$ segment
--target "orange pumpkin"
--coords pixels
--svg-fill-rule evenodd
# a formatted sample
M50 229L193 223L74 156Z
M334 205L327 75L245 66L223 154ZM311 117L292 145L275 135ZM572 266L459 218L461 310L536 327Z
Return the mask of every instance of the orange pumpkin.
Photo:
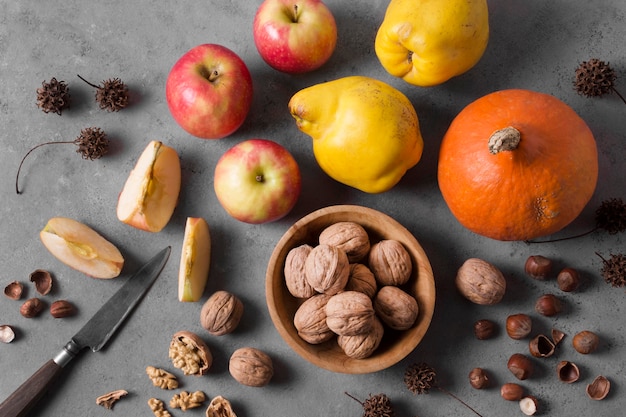
M493 92L478 99L462 110L452 122L441 143L438 170L438 181L443 197L452 213L463 226L480 235L503 241L527 240L555 233L573 221L581 212L593 195L598 177L598 159L596 142L587 124L564 102L548 94L518 89Z

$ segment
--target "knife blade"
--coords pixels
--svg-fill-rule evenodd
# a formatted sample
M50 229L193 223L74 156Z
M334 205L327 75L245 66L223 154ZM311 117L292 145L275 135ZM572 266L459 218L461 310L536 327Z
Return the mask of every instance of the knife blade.
M61 373L64 367L85 348L89 348L95 352L99 351L107 342L140 301L160 274L169 257L172 248L168 246L160 252L138 270L93 316L71 339L55 357L45 363L28 379L13 392L0 406L0 417L23 417L42 396Z

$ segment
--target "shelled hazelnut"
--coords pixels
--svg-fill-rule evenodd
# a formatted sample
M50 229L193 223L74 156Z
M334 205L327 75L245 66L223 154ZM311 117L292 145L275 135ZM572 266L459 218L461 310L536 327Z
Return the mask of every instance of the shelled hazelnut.
M538 410L538 401L535 397L531 396L525 396L527 397L522 398L519 403L521 411L526 415L530 416L536 414Z

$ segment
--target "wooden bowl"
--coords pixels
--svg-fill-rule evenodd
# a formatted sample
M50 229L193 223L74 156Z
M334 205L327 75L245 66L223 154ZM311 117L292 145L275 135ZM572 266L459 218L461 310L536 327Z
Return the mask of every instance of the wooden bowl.
M266 299L271 319L282 338L303 358L315 365L334 372L350 374L362 374L374 372L387 368L399 362L415 349L423 338L430 324L434 310L435 298L435 287L432 269L426 254L414 236L405 228L391 217L378 211L365 207L349 205L338 205L320 209L302 218L289 228L279 241L270 258L266 274ZM401 287L417 299L419 308L419 315L413 327L404 331L395 331L385 327L385 333L379 347L370 357L363 359L353 359L344 354L334 338L321 344L310 344L299 337L293 323L294 314L304 300L293 297L289 292L285 284L284 271L285 259L291 249L305 243L314 246L318 244L318 237L322 230L332 224L341 221L351 221L360 224L368 233L372 244L384 239L394 239L402 243L408 251L412 259L413 269L410 281Z

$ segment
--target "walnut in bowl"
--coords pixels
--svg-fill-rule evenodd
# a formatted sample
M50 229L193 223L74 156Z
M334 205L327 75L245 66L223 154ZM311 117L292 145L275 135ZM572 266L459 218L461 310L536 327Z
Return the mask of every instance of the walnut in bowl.
M435 286L431 265L422 247L408 230L388 215L366 207L350 205L338 205L320 209L302 218L289 228L276 245L269 261L266 276L266 300L271 318L278 332L291 348L303 358L319 367L335 372L351 374L362 374L374 372L390 367L403 359L414 350L423 338L430 324L433 315L435 300ZM392 239L401 243L408 252L412 266L408 281L398 286L416 299L419 313L414 324L406 330L395 330L386 326L382 339L372 354L364 358L348 356L340 346L336 338L319 343L309 343L299 336L294 323L294 317L299 307L306 299L294 297L289 291L285 281L284 268L287 255L291 249L304 244L315 246L320 245L319 238L322 231L339 222L355 222L365 229L373 246L383 240Z

